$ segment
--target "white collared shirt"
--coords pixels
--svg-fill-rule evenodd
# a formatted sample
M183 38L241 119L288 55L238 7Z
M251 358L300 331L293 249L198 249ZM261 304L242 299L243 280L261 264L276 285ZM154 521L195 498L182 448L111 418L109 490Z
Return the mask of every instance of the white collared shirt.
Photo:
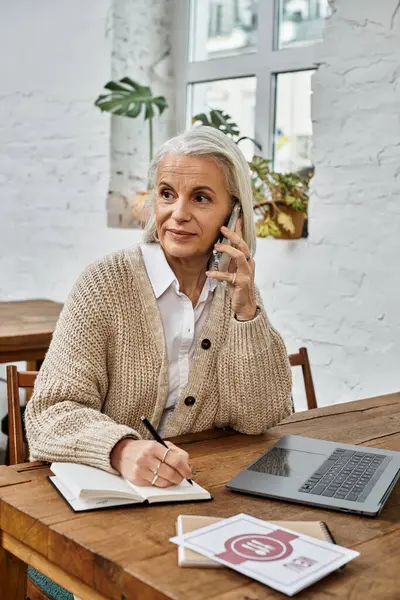
M152 285L163 326L168 360L168 396L159 430L164 430L168 414L175 405L182 390L188 381L191 362L199 335L208 315L214 291L217 284L216 280L207 278L196 306L193 307L191 300L179 290L179 283L166 259L160 243L141 244L141 249L148 276Z

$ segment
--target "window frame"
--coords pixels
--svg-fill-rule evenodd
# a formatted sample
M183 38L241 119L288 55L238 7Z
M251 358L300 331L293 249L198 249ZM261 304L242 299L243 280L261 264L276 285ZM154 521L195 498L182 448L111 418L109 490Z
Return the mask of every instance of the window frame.
M278 74L300 71L315 70L318 66L314 59L315 54L321 42L317 41L307 44L282 48L278 48L279 10L279 0L259 0L258 11L258 30L269 33L265 35L257 35L256 51L193 62L189 60L191 28L191 14L194 4L194 0L175 0L173 5L172 56L175 77L176 97L176 132L183 131L187 128L187 107L191 97L189 92L191 84L227 79L256 76L255 138L262 146L262 155L270 159L274 154L274 133L276 98L276 83ZM252 135L248 132L240 132L244 135Z

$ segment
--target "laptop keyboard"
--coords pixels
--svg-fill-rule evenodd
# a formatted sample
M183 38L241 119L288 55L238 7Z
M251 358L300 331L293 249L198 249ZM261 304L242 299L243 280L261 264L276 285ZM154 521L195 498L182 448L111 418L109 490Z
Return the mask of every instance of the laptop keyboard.
M381 464L386 457L385 455L360 452L337 448L319 468L312 475L301 487L299 491L304 493L340 499L345 499L349 501L357 501Z

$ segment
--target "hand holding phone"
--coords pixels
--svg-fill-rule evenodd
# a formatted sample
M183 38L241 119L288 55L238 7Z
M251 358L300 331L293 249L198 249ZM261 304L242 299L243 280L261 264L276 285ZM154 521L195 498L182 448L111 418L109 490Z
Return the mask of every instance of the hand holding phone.
M212 265L212 270L224 271L228 271L229 264L231 259L227 254L220 251L214 250L213 253L214 257L214 261ZM232 210L232 212L228 222L227 227L230 231L235 231L236 225L240 216L241 210L240 202L236 202ZM221 234L221 235L218 239L218 243L225 245L232 245L230 240Z
M238 221L240 214L240 203L235 204L227 226L223 228L224 234L218 241L218 249L214 249L213 253L215 258L211 269L206 272L207 277L211 277L221 282L227 282L231 300L231 308L235 315L236 321L247 321L253 319L257 313L257 306L255 298L254 286L255 264L246 241L242 238L242 229L241 225ZM236 268L229 272L231 258L236 264Z

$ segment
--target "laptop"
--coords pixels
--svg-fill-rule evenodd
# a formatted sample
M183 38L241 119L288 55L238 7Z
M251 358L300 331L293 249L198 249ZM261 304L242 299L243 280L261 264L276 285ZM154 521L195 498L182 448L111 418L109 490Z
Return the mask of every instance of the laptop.
M305 504L362 515L377 516L380 512L400 476L400 452L345 444L298 436L289 435L284 437L259 458L226 484L230 490L271 498Z

